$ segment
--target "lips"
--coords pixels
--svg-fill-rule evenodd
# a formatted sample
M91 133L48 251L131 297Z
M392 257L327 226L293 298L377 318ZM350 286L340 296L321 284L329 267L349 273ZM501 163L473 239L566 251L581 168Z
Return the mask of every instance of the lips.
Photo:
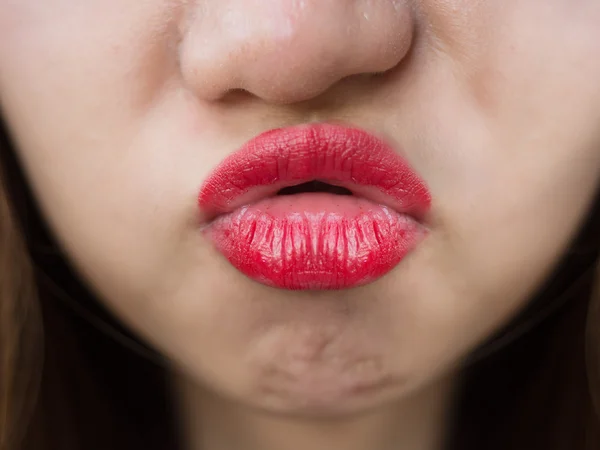
M372 282L389 272L425 237L426 231L420 222L430 208L431 196L425 184L408 164L385 142L362 130L330 124L312 124L269 131L256 137L222 162L207 179L201 188L198 201L201 213L207 223L202 231L235 268L255 281L274 287L293 290L319 290L351 288Z

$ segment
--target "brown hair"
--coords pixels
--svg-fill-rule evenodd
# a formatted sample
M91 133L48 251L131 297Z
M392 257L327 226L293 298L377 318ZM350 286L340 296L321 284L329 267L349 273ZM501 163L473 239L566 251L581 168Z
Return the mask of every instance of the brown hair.
M46 229L0 122L0 450L115 450L135 448L153 449L178 448L176 426L165 374L158 355L133 336L102 308L77 277ZM596 201L579 235L553 274L521 314L513 322L474 353L465 370L464 384L457 402L450 448L464 450L600 450L600 429L592 395L600 386L600 295L592 293L599 250L600 201Z

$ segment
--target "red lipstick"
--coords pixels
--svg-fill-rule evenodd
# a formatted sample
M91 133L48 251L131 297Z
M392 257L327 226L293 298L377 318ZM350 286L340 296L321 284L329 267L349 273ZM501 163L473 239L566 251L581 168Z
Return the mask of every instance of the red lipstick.
M385 142L363 130L322 123L273 130L259 135L223 161L203 184L199 196L199 208L209 222L203 231L233 266L250 278L273 287L295 290L317 290L350 288L372 282L394 268L425 236L426 230L419 222L430 208L431 197L427 187L409 165Z

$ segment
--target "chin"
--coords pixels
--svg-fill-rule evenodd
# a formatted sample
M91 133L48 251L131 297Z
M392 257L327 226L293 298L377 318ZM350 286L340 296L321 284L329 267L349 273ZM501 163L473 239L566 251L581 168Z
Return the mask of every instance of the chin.
M379 358L363 358L350 362L339 358L332 361L309 362L296 360L273 363L263 368L253 377L254 383L248 396L249 402L256 407L275 414L310 417L334 417L359 414L392 402L406 394L409 379L386 368Z

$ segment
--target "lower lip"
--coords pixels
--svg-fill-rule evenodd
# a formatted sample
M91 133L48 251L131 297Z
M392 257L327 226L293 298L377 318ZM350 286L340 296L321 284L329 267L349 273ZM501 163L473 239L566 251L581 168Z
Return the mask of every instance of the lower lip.
M233 266L252 279L273 287L291 290L324 290L352 288L370 283L392 270L426 235L425 229L414 218L361 198L323 193L307 193L288 196L271 197L218 217L204 231Z

